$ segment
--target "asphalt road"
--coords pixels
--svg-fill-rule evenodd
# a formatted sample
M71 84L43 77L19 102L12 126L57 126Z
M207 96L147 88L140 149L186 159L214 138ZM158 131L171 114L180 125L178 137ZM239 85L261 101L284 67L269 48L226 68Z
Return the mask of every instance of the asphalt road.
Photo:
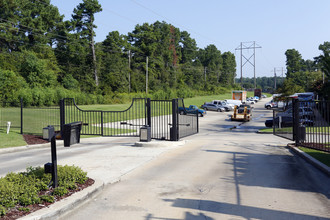
M260 128L264 127L264 121L271 116L271 111L263 109L263 105L267 100L255 104L253 115L253 120L247 123L233 122L229 120L228 113L208 112L207 116L200 119L200 133L186 138L184 146L176 147L166 151L158 157L123 175L118 183L108 185L101 194L60 219L114 219L137 220L168 219L172 220L183 219L191 220L200 219L277 219L330 219L330 178L325 175L289 151L285 146L289 141L285 139L268 134L260 134L254 133Z

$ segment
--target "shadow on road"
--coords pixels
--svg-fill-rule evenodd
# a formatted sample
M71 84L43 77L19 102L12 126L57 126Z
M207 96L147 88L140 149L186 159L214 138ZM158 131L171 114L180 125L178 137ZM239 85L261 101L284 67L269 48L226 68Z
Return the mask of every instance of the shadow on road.
M221 214L225 214L243 217L247 219L304 219L308 219L328 220L328 218L318 217L320 216L306 215L297 213L293 213L284 211L279 211L270 209L260 208L242 205L233 204L218 202L207 200L201 200L185 199L180 198L173 200L164 200L164 201L173 203L172 206L175 207L195 209L202 211L212 212Z
M281 155L257 153L246 153L225 151L213 150L206 150L206 152L232 154L232 162L230 163L233 167L234 179L227 179L227 181L234 181L237 186L238 191L238 185L255 186L272 188L276 188L301 191L306 192L313 192L322 194L329 199L330 197L330 178L315 168L311 166L301 159L296 157L293 155Z

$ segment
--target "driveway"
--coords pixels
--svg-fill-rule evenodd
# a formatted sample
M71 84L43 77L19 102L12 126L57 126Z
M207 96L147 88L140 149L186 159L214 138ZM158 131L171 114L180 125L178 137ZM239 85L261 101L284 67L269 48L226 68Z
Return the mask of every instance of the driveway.
M229 121L229 113L208 112L206 116L200 119L200 130L199 134L184 138L185 144L168 149L149 161L122 175L119 182L109 185L97 196L60 219L116 219L135 220L168 219L172 220L181 219L276 219L330 219L330 178L325 175L292 153L286 147L288 140L269 134L256 134L257 129L264 127L264 121L272 115L272 111L264 109L263 105L268 100L264 100L254 105L253 120L246 123ZM87 160L92 160L90 156L95 156L94 160L98 160L96 153L92 153ZM128 158L131 153L126 148ZM125 163L130 163L129 158Z

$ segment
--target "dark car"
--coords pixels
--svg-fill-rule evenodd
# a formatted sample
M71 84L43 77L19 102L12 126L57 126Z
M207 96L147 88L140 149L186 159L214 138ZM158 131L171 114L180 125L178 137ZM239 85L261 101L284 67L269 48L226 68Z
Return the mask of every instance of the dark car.
M281 119L281 127L292 127L293 125L293 117L289 116L282 116ZM313 120L305 119L300 119L299 121L302 125L307 126L312 126L314 125L314 121ZM273 127L273 119L269 119L265 121L265 126L268 127ZM279 117L276 117L275 120L276 127L279 127Z

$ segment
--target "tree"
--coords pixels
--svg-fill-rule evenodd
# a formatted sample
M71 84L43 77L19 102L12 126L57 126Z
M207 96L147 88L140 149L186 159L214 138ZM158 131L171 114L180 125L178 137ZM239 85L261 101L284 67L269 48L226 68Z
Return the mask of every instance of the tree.
M324 42L323 44L319 45L319 50L321 50L323 54L315 58L315 59L318 64L320 64L322 70L326 75L326 76L330 78L330 42Z
M90 47L91 53L92 56L88 59L91 62L95 81L97 87L99 83L96 65L96 58L94 38L95 35L94 28L98 27L93 23L95 19L94 14L99 12L102 11L101 5L99 4L98 0L83 0L83 3L81 3L74 9L72 17L73 28L81 40L86 40Z
M100 73L101 85L104 93L106 94L117 91L120 92L128 92L128 79L129 75L128 58L128 52L129 44L127 41L126 36L120 35L118 31L114 31L109 33L104 41L99 46L99 51L103 51L99 55L100 69Z
M14 51L19 51L23 49L36 48L34 47L41 48L45 45L51 46L53 44L55 33L57 26L62 23L63 16L59 14L58 8L50 4L50 0L40 0L36 1L26 0L2 0L0 3L0 38L1 46L0 50L9 52Z
M233 85L235 77L236 77L236 63L235 56L233 53L229 52L226 52L222 54L223 66L222 73L220 78L220 82L225 85Z
M303 68L303 60L301 55L297 50L293 49L288 49L285 53L286 57L287 75L287 77L291 78L290 77L291 73L294 73L302 70Z
M182 56L181 63L183 64L187 63L191 63L196 59L197 49L197 45L195 39L192 39L187 31L182 31L181 34L180 38L181 52Z
M222 61L221 52L217 49L215 45L209 45L204 49L200 49L198 53L198 59L199 59L203 66L207 68L206 70L208 74L208 81L211 81L213 85L215 83L213 82L219 83L220 75L220 74L222 70Z

